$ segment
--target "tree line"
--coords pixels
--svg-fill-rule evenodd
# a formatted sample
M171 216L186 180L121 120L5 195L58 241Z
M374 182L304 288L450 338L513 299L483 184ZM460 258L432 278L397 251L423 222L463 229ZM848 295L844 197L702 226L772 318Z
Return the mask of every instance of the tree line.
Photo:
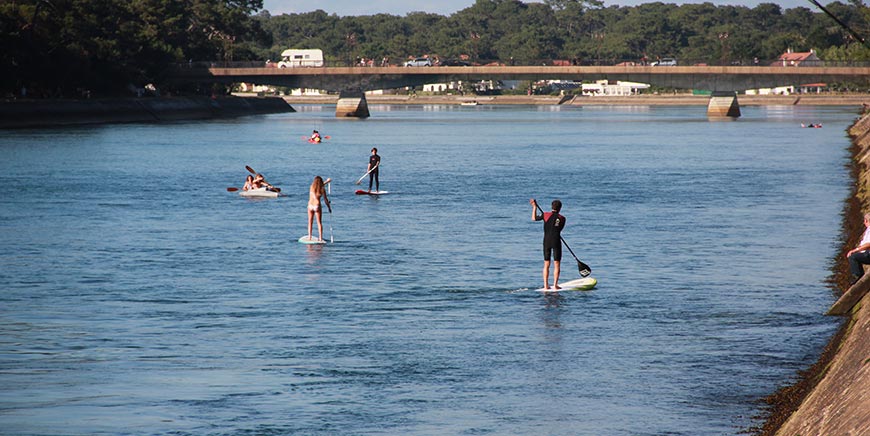
M194 61L276 61L285 48L320 48L330 64L348 64L366 58L398 64L409 57L426 55L443 59L460 57L474 63L537 64L558 59L581 64L609 64L672 57L684 63L731 64L773 60L787 50L814 51L825 61L870 61L870 48L852 35L870 35L870 9L863 0L835 1L824 7L854 32L850 32L811 5L784 10L772 2L753 7L703 4L648 3L636 6L604 6L599 0L547 0L542 3L524 3L518 0L477 0L466 8L449 15L415 12L402 16L383 14L364 16L340 16L319 10L307 13L272 15L263 9L262 0L8 0L0 5L0 67L0 82L5 94L19 94L22 87L49 96L73 96L84 91L113 96L151 84L167 90L166 74L172 64Z

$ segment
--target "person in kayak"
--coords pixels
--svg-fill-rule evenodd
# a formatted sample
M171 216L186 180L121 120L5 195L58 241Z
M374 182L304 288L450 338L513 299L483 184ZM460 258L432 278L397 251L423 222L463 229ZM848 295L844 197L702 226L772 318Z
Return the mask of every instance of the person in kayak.
M553 270L554 280L553 289L561 289L558 284L560 273L560 265L562 254L561 232L565 225L565 217L559 214L562 204L560 200L555 200L551 203L552 211L538 215L538 207L535 199L531 199L529 203L533 206L532 215L532 221L544 221L543 253L544 257L543 272L544 289L550 289L549 282L549 272L551 257L554 265Z
M313 132L310 138L309 139L310 142L315 143L319 143L323 140L322 139L318 131L317 130L313 130Z
M367 171L369 175L369 187L368 192L371 192L373 183L374 182L376 192L379 191L379 165L381 158L377 153L377 148L372 148L371 151L372 155L370 157L369 161L366 172Z
M251 174L247 175L245 183L243 187L243 191L248 191L254 189L254 178Z
M254 189L265 188L270 191L276 191L272 184L267 183L261 173L259 173L254 177L253 184Z
M319 235L319 240L323 241L322 216L322 211L321 202L323 199L331 214L331 205L323 185L330 183L332 179L328 178L324 182L321 176L316 176L311 185L309 191L309 199L307 208L308 220L308 238L312 240L312 231L314 218L316 217Z

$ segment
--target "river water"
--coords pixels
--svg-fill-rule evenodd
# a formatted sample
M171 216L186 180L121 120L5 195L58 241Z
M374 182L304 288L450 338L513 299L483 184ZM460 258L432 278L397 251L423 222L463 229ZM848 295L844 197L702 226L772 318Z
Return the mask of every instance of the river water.
M6 188L0 198L0 430L3 434L347 434L735 435L758 422L763 397L794 380L798 371L813 363L839 321L821 315L834 298L826 280L839 243L840 213L849 188L846 130L857 114L848 107L746 107L736 122L709 122L702 107L532 107L374 106L368 120L335 119L333 106L297 106L297 113L212 121L0 131L0 180ZM541 285L541 224L530 221L532 196L544 205L561 198L567 222L564 238L600 281L594 291L543 295L533 290ZM332 178L333 214L324 216L325 232L335 243L315 248L295 242L306 230L307 188L315 174ZM248 164L289 195L277 199L247 200L225 189L242 186ZM379 198L353 195L373 145L382 157L381 188L391 193ZM578 277L576 263L565 251L563 281ZM313 128L330 137L323 145L303 141ZM799 123L823 123L823 129L800 129Z

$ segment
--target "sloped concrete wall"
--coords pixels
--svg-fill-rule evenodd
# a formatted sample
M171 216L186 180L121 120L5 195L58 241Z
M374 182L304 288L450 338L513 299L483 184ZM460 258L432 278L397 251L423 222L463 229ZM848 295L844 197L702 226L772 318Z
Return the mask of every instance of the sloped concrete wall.
M250 98L228 97L215 98L201 97L171 97L163 98L61 100L29 100L0 102L0 128L38 127L44 126L137 122L145 122L239 116L253 114L294 112L293 108L279 97L269 98Z
M851 309L848 329L837 347L836 353L819 377L819 382L806 397L800 406L776 432L776 436L823 436L870 435L870 300L870 296L865 296ZM870 210L870 114L866 113L848 131L853 140L854 163L856 167L856 195L862 210L859 215ZM850 242L860 238L858 225L846 229Z

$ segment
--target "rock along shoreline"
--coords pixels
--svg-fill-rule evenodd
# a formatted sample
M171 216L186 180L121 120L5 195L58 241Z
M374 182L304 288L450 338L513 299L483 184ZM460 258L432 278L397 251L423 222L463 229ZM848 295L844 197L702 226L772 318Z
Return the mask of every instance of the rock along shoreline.
M870 343L870 295L865 295L852 309L839 330L830 341L817 362L807 370L800 373L800 378L795 384L783 388L766 399L770 408L768 419L755 433L762 436L809 436L870 435ZM838 290L849 290L850 278L845 253L858 244L864 231L863 216L870 206L870 112L866 112L847 130L852 140L850 151L852 160L851 176L854 181L852 194L847 198L843 215L843 243L833 264L831 283Z
M123 98L68 100L17 100L0 102L0 129L72 125L151 122L191 120L273 113L296 112L291 106L279 97L219 97L215 98L203 97L146 97L142 98Z

